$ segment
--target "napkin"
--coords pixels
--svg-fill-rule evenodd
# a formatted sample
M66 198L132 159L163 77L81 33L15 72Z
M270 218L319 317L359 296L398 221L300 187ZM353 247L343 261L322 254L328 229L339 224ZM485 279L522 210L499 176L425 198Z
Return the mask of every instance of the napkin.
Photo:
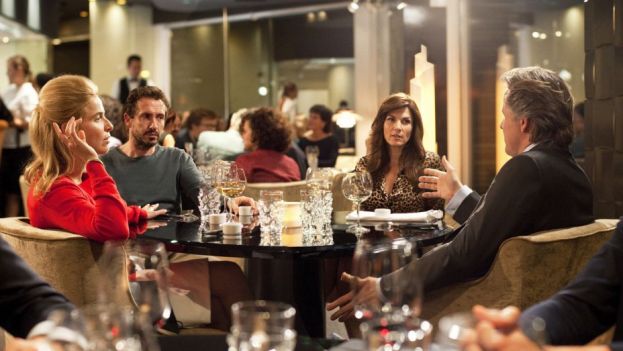
M407 213L393 213L387 216L380 216L370 211L359 211L359 217L361 221L388 222L408 222L431 223L443 219L443 211L439 210L428 210L430 211ZM346 216L346 221L357 221L357 214L355 210Z

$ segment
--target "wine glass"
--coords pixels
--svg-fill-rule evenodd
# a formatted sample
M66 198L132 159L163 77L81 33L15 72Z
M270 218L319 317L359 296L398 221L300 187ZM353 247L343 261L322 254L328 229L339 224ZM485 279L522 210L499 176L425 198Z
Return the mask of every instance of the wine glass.
M232 163L229 168L223 172L222 194L227 198L226 204L230 203L235 197L241 196L244 191L246 184L246 177L243 169L238 166L234 163ZM230 204L229 209L229 222L233 221L233 211Z
M323 168L308 168L306 176L306 181L308 188L315 190L317 189L324 190L331 190L333 177L333 168L321 167Z
M403 237L399 238L372 238L360 239L357 243L353 257L352 275L360 280L371 277L380 278L380 292L383 296L379 298L368 298L359 292L366 286L353 282L351 287L355 297L353 301L355 305L355 317L359 319L370 319L376 317L385 317L392 315L407 317L418 316L421 310L422 286L417 265L417 242Z
M312 145L310 145L305 147L305 152L309 168L314 169L318 167L318 162L319 150L318 146Z
M357 224L350 226L346 232L353 233L358 236L369 231L367 228L361 227L360 220L360 204L371 196L373 185L372 178L367 171L359 171L347 174L342 181L342 191L345 197L356 205L357 220Z
M128 241L125 247L128 262L128 277L131 296L141 313L148 315L151 321L158 326L162 326L171 316L172 311L168 291L168 275L169 273L167 253L163 244L153 240L140 239Z

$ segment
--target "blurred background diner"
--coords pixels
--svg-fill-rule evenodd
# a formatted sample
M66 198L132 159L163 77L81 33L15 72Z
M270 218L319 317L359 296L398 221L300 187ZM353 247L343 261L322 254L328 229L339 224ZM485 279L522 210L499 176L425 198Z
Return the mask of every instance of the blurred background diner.
M621 77L623 18L619 0L266 0L0 0L0 58L6 70L0 79L0 235L31 267L79 309L105 301L145 310L140 301L129 302L125 293L136 288L144 276L120 275L119 294L102 297L96 282L106 281L99 266L117 257L96 240L102 232L164 243L152 252L162 276L144 267L150 282L162 280L171 265L208 257L213 267L226 267L231 275L216 270L194 280L222 301L207 301L208 309L180 310L150 325L161 334L197 327L202 332L225 328L230 334L217 342L241 349L247 330L278 320L286 345L304 336L329 340L361 338L364 344L351 344L353 349L401 348L387 335L425 335L405 348L462 347L447 331L460 329L470 349L504 349L490 337L530 349L553 343L586 343L618 322L616 314L576 312L583 305L565 300L566 294L583 297L580 292L602 261L618 263L618 242L611 240L618 216L623 216L623 85ZM40 179L85 188L74 195L93 207L105 199L93 193L93 165L110 175L119 209L168 210L156 218L133 218L130 210L119 212L105 228L86 236L73 226L90 220L69 203L56 204L65 225L41 225L26 200ZM66 94L63 106L39 105L48 85L63 74L81 76L106 119L75 121L67 114L56 118L65 144L38 139L35 159L31 146L39 113L58 113L71 104L80 114L92 108ZM533 121L559 116L555 130L569 136L553 151L559 171L550 171L535 155L534 168L513 166L550 146L554 133ZM508 72L538 72L529 80L547 93L530 97L530 85L511 92ZM587 310L620 310L618 280L604 289L618 292L609 299L588 298ZM93 132L105 145L83 158L67 157L67 149L93 139ZM582 337L566 338L576 319L594 316ZM24 174L24 166L43 155L62 160ZM79 268L89 283L79 284L54 265ZM75 316L54 317L37 311L36 322L75 323ZM616 329L596 342L616 350L622 334ZM563 300L568 321L557 322L551 305ZM398 325L396 334L379 332L379 317ZM195 299L194 289L160 289ZM247 324L267 308L273 320ZM250 296L279 303L233 303ZM574 180L558 194L549 194L572 175ZM543 108L527 111L547 94ZM387 299L359 300L365 293ZM544 226L552 215L565 219ZM166 313L166 303L149 307ZM38 198L44 204L56 198ZM326 303L336 312L326 313Z

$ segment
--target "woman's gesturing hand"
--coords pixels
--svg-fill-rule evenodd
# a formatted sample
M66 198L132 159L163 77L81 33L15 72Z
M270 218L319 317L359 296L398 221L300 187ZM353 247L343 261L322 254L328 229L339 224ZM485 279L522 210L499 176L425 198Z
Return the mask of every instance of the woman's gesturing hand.
M94 148L89 145L86 141L86 137L84 131L77 129L82 120L80 119L76 120L75 117L73 117L64 125L64 130L55 122L53 123L53 127L57 135L63 144L67 146L72 156L85 162L85 163L91 160L98 160L98 155Z

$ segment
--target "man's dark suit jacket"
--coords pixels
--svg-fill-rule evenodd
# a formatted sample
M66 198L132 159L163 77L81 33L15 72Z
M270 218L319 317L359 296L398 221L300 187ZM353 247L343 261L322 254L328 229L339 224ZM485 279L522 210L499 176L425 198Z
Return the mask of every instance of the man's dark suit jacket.
M539 317L545 320L547 341L554 345L584 345L607 330L612 326L616 325L614 336L611 346L611 350L623 350L623 226L622 217L613 236L588 263L582 272L566 287L551 298L526 310L521 316L520 325L527 335L532 335L530 326L535 317Z
M418 264L424 290L429 291L447 286L454 283L473 280L483 276L489 269L502 242L510 237L531 234L539 231L583 225L594 221L592 191L588 178L572 157L568 149L563 149L550 145L539 144L531 150L514 157L505 164L494 179L485 195L481 198L473 192L461 205L454 216L460 221L466 219L464 224L454 231L454 238L449 242L432 250L414 263ZM391 286L387 286L382 279L382 290L391 290ZM392 274L402 274L401 270ZM471 213L468 219L465 213Z
M66 298L57 292L30 269L27 265L10 247L6 241L0 239L0 326L13 335L19 337L26 337L30 330L37 324L47 319L49 313L54 310L61 309L69 310L74 308Z

